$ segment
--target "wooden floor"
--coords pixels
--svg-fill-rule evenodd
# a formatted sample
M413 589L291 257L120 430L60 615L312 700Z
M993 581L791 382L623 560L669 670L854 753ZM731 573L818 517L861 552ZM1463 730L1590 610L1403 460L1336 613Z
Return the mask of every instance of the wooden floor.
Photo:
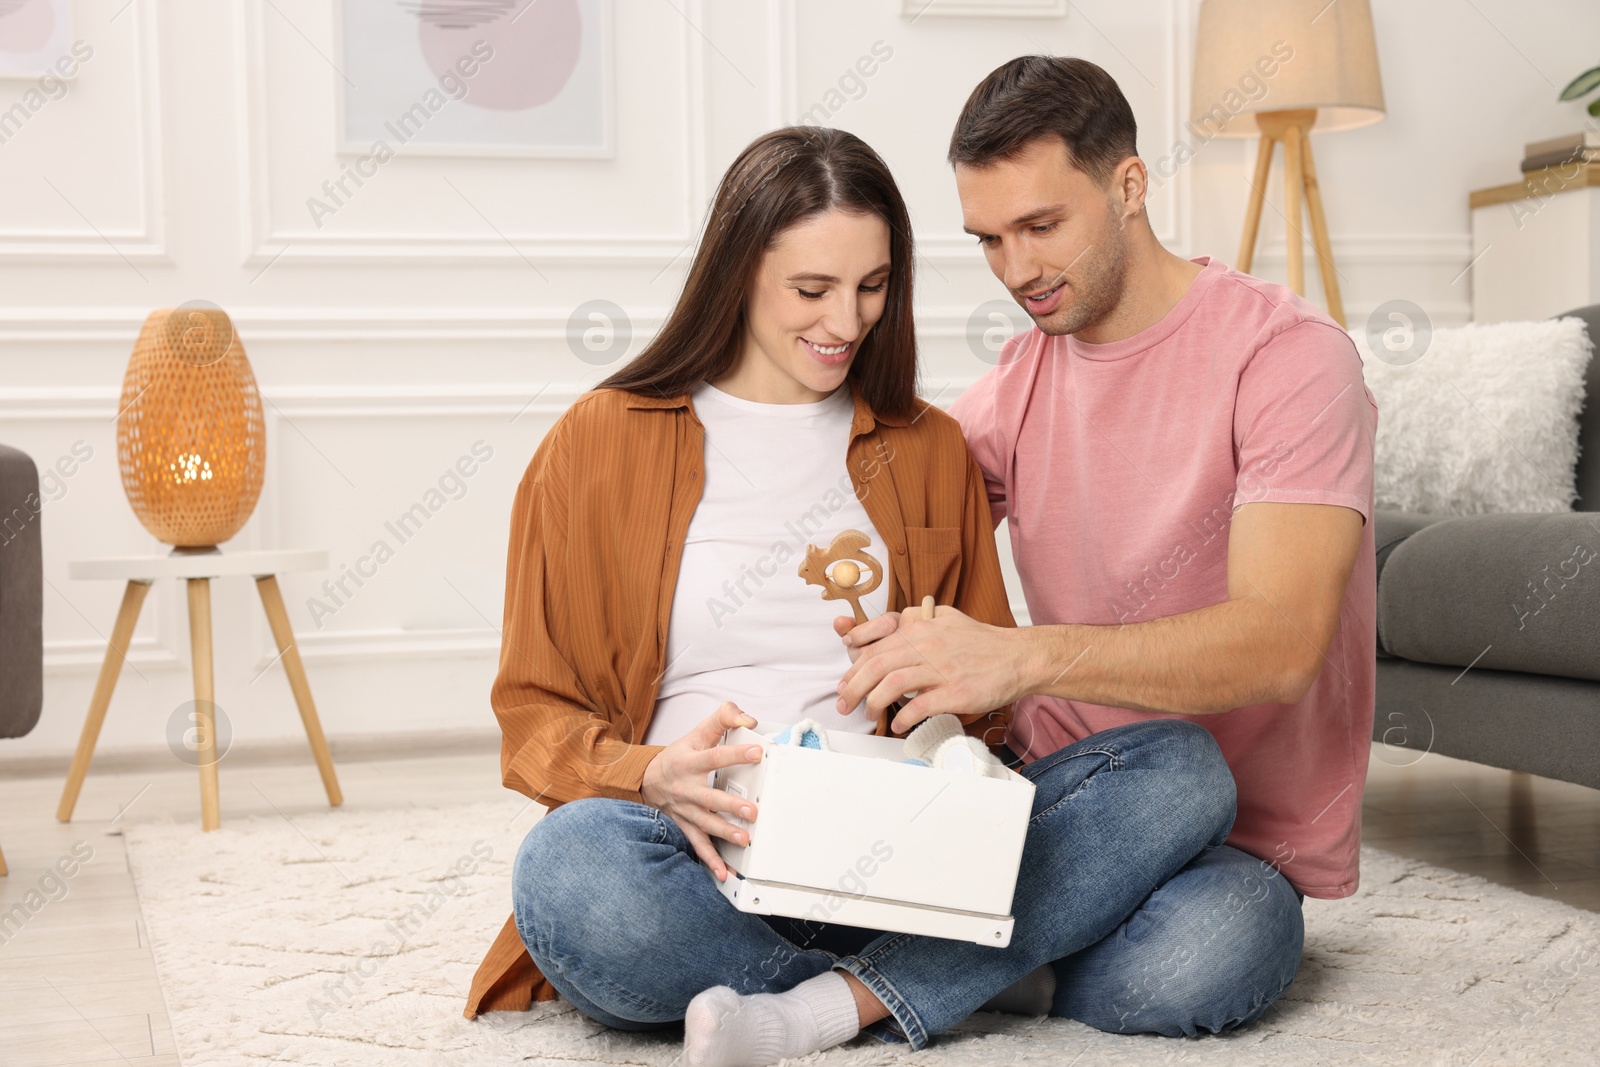
M0 1058L8 1067L170 1065L178 1063L121 838L110 832L129 822L174 816L199 820L198 785L192 768L149 774L90 774L73 824L60 824L52 817L62 784L58 778L0 779L0 840L12 873L0 881L0 919L31 891L49 900L19 927L0 925ZM1413 754L1375 748L1365 803L1364 838L1374 845L1600 913L1600 792L1429 755L1413 763ZM348 810L398 808L425 795L431 803L467 803L501 795L497 751L478 754L350 762L338 766ZM222 767L222 817L327 810L319 781L308 755L303 764ZM93 853L59 889L51 884L47 872L76 849Z

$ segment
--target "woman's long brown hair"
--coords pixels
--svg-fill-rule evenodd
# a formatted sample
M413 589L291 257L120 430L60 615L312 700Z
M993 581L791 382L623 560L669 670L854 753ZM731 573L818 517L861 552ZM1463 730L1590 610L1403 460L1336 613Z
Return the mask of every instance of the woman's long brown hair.
M722 177L680 297L661 329L638 356L596 386L655 396L679 395L729 372L740 354L745 335L746 290L766 250L787 228L834 208L879 216L890 230L890 270L884 311L853 359L849 373L873 411L902 417L912 412L916 391L917 364L912 305L913 246L909 215L895 182L880 157L862 139L841 130L790 126L761 135L742 152Z

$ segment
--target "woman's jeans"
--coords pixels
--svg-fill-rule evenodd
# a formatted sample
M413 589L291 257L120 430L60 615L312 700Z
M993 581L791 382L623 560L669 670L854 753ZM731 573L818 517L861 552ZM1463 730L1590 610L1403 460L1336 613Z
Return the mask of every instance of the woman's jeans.
M519 933L538 967L561 995L594 1021L623 1030L652 1030L683 1020L690 999L707 988L725 984L740 993L782 992L833 967L855 976L883 1002L891 1016L866 1028L876 1038L921 1049L1012 983L1052 961L1058 986L1050 1012L1111 1032L1187 1035L1220 1031L1253 1021L1287 988L1299 965L1304 935L1299 895L1273 866L1224 844L1235 815L1235 783L1210 733L1188 721L1162 718L1106 730L1016 769L1036 786L1013 903L1014 931L1008 948L740 912L725 899L674 819L642 803L602 798L571 801L546 814L526 836L514 864L514 907Z

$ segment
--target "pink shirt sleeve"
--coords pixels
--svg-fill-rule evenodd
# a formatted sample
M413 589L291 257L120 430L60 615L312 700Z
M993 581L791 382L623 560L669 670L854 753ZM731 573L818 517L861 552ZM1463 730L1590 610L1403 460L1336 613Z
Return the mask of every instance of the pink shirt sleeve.
M1261 346L1240 374L1234 418L1234 439L1238 470L1234 506L1260 501L1341 505L1356 510L1370 522L1377 407L1364 382L1360 357L1349 335L1323 322L1305 321L1283 329Z
M1002 447L995 416L996 376L992 371L972 384L950 406L947 412L960 423L967 444L983 473L990 506L992 525L997 526L1007 513L1004 476L1009 457L1000 455Z

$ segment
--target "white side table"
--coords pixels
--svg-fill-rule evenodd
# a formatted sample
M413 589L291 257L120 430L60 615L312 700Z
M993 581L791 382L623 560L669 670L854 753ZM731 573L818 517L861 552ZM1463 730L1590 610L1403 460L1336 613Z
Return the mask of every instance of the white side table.
M1485 323L1519 320L1541 320L1600 301L1600 163L1563 165L1525 174L1521 182L1471 192L1469 199L1473 232L1472 291L1474 322Z
M331 805L342 804L342 795L276 579L277 573L327 569L326 550L221 552L215 549L192 551L175 549L169 554L69 561L68 574L73 579L126 579L127 585L57 812L58 821L70 822L142 604L151 584L159 578L186 579L196 711L199 721L199 766L203 831L220 827L214 707L210 597L210 578L237 575L253 575Z

